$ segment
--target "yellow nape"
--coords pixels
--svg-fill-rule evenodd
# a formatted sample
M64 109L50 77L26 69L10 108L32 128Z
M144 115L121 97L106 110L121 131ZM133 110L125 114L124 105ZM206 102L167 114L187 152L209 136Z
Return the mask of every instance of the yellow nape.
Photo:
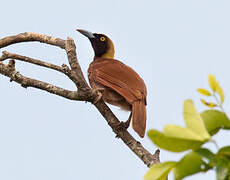
M109 58L113 59L114 57L115 52L114 45L112 41L112 40L107 37L108 48L105 54L104 53L101 57L105 58Z

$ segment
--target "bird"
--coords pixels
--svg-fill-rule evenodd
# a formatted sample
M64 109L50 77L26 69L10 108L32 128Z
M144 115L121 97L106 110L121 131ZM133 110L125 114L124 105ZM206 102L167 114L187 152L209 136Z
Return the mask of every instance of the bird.
M92 89L97 90L101 92L101 97L104 101L108 103L119 107L123 110L127 111L131 111L130 115L127 121L122 125L127 129L132 121L132 126L135 132L142 138L145 136L146 124L146 119L147 91L146 86L143 79L130 67L126 65L120 61L114 58L115 52L114 44L110 38L104 34L97 33L93 33L82 29L75 29L80 33L88 38L91 43L92 47L94 51L94 56L93 60L90 64L88 70L88 77L90 85Z

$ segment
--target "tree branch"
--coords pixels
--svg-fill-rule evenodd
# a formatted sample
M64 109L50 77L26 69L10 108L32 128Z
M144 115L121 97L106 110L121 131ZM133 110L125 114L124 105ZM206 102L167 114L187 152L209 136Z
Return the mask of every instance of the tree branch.
M7 46L17 43L26 42L35 41L52 45L59 47L63 49L65 49L65 40L59 39L61 38L56 38L49 36L41 34L30 32L24 32L26 33L21 33L17 35L13 36L9 36L4 38L0 40L0 49Z
M36 59L31 58L26 56L19 55L14 53L6 52L8 51L3 51L2 54L1 58L0 56L0 61L3 61L9 59L19 60L25 62L33 64L44 67L58 71L65 74L67 76L74 82L78 82L79 80L75 77L77 77L75 72L69 69L69 67L67 65L63 64L62 67L43 61Z
M64 73L63 67L62 67L49 63L39 60L24 56L13 53L7 52L8 51L3 51L2 54L1 58L0 56L0 61L3 61L9 59L13 59L18 60L29 63L37 65L51 69L58 71L62 73Z
M15 62L14 60L10 60L8 65L6 65L1 62L0 63L0 74L1 74L10 78L10 81L14 81L21 85L23 88L32 87L49 92L49 93L53 94L72 100L84 101L89 98L86 93L79 92L75 91L70 91L51 84L41 81L24 76L17 72L15 68Z
M6 52L6 50L0 58L1 61L11 58L17 59L26 62L34 64L58 71L63 73L66 75L74 82L78 89L78 91L71 91L55 86L51 84L27 77L24 76L15 70L15 60L10 60L8 65L6 65L1 62L0 63L0 74L4 75L10 78L11 80L16 82L20 84L24 87L32 87L36 88L73 100L93 102L99 96L89 86L86 81L84 77L80 66L78 62L76 52L76 48L73 39L69 38L66 40L62 40L62 39L35 33L22 33L20 34L0 39L0 48L2 48L16 43L32 41L36 41L60 47L60 48L65 49L71 69L69 69L67 65L63 65L62 67L24 56ZM118 129L117 126L120 122L105 103L102 99L93 105L95 105L98 110L118 137L144 162L148 167L153 164L159 163L159 150L156 151L154 155L149 152L142 146L140 142L136 141L129 133L126 129Z
M86 91L89 91L90 89L90 88L84 77L79 63L78 62L76 51L76 47L74 42L73 39L72 39L68 37L66 43L66 47L65 47L68 59L71 69L77 78L78 79L74 81L76 85L78 88L79 89Z
M113 131L117 136L118 137L122 139L122 140L135 154L149 167L153 164L159 163L160 161L159 154L160 156L160 151L158 150L152 155L151 153L144 148L140 142L136 141L130 133L125 129L117 129L117 126L120 122L117 118L109 108L104 102L105 101L100 100L99 102L95 104L95 105L98 110L103 116Z

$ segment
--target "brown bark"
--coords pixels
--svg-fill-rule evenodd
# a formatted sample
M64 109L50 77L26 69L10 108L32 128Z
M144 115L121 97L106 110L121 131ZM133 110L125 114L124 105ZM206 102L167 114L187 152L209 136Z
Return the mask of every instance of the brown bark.
M90 88L86 81L84 77L80 66L78 62L74 40L68 37L66 41L62 39L35 33L26 32L13 36L11 36L0 39L0 49L13 44L18 43L24 42L35 41L48 44L59 47L65 50L67 55L68 61L70 68L66 65L59 66L36 59L4 51L0 58L0 74L1 74L10 78L10 80L15 82L26 88L31 87L46 91L71 100L82 101L94 102L98 98L98 94ZM121 138L124 143L149 167L151 165L159 162L159 149L153 155L143 147L141 143L134 139L129 132L125 129L117 128L117 126L120 122L117 118L103 101L104 100L100 100L94 104L95 106L102 115L117 137ZM72 91L38 80L27 77L23 75L16 71L14 62L18 60L44 67L60 72L67 76L75 84L77 89L76 91ZM9 63L5 64L1 61L8 60L6 59L10 59Z

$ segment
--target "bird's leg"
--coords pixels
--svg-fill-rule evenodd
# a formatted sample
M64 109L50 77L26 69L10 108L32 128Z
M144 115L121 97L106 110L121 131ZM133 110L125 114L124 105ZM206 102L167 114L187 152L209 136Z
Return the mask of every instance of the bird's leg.
M118 126L116 127L117 131L124 129L127 129L129 127L132 117L132 110L127 121L124 122L122 121L116 125ZM116 138L119 138L118 134L117 136L116 134Z
M94 94L95 92L98 96L93 102L93 104L95 104L102 98L102 94L104 90L104 88L93 88L92 90Z
M132 110L127 121L124 122L122 121L117 125L121 127L119 128L125 128L126 130L129 126L131 121L132 115Z
M131 121L132 115L132 110L127 121L123 122L124 121L120 122L124 125L124 127L126 130L129 126Z

